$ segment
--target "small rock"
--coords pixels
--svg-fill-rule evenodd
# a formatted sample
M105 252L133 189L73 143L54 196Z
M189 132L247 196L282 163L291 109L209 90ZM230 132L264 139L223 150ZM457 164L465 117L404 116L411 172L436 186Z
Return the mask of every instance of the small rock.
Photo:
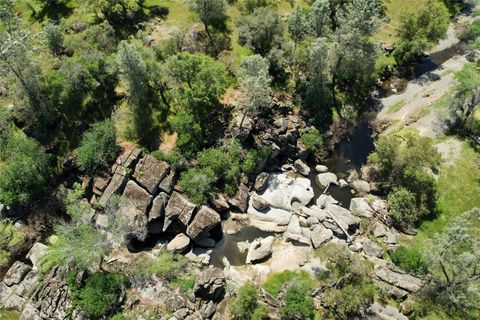
M266 200L255 193L253 193L251 197L252 202L252 206L257 210L262 211L267 209L270 207L270 203Z
M181 253L185 251L188 247L190 243L190 238L184 234L178 234L175 238L170 241L167 246L167 250L173 252L177 253Z
M325 228L323 225L319 224L312 230L311 237L311 241L314 248L318 248L320 246L328 240L332 238L333 234L332 230Z
M353 187L358 193L363 194L368 194L371 190L370 184L366 181L362 180L355 180L353 183Z
M309 217L307 220L307 224L310 226L314 226L320 223L320 222L317 218L313 217Z
M262 192L264 190L268 187L268 182L269 174L265 172L261 172L257 177L255 181L254 188L254 190L258 192Z
M28 253L26 257L28 259L32 262L33 268L35 271L40 265L40 259L45 253L48 248L46 245L39 242L36 242L32 247Z
M301 234L301 229L298 217L295 215L293 215L291 219L289 225L288 223L287 231L292 234Z
M95 223L96 228L101 229L105 229L108 227L109 223L109 219L108 215L104 214L98 214Z
M339 183L339 187L342 188L348 187L348 182L346 180L342 179L341 179L337 182Z
M234 197L228 200L229 203L233 206L237 208L242 212L244 213L247 211L248 205L248 201L249 197L248 188L245 184L241 183Z
M206 206L202 206L195 215L192 221L188 226L187 230L187 234L193 239L200 235L201 233L209 231L217 225L221 220L220 215L212 209Z
M374 226L373 235L378 238L386 236L387 230L385 226L381 223L380 222L376 222Z
M327 205L332 204L338 204L338 201L331 196L330 195L322 194L317 198L316 203L316 205L322 209L326 207Z
M307 164L306 164L301 160L299 159L294 162L294 167L295 171L304 176L308 176L310 173L310 169Z
M373 212L366 198L352 198L350 203L350 207L349 208L352 213L361 217L370 218L373 216Z
M384 250L378 245L374 242L370 240L367 240L362 243L363 250L368 256L377 257L382 257L384 253Z
M300 234L296 234L288 233L289 232L285 233L285 238L287 242L291 242L294 244L296 244L302 246L310 246L310 244L311 244L309 239Z
M316 164L315 169L318 173L324 173L328 172L328 167L323 165L317 165Z

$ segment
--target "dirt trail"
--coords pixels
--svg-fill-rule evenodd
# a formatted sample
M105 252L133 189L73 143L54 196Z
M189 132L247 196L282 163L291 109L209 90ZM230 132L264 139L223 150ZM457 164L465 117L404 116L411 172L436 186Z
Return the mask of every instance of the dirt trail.
M431 106L446 94L450 92L451 88L456 84L454 74L462 69L468 62L464 55L456 54L433 70L409 82L405 91L400 94L392 95L381 100L382 109L377 116L377 120L390 123L384 133L390 133L395 132L405 127L411 127L417 129L422 136L437 137L443 135L443 130L440 119L441 115L435 110L428 110ZM474 17L464 15L459 18L457 22L452 22L449 27L446 39L442 40L430 53L431 55L446 50L458 44L459 40L457 36L456 27L461 23L475 19ZM393 113L392 108L396 110L400 104L402 106Z

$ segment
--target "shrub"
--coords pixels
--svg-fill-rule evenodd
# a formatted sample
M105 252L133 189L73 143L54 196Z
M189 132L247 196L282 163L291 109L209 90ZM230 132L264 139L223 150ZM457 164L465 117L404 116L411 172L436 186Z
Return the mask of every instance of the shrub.
M388 196L389 214L394 218L396 225L404 229L407 229L411 226L413 226L419 222L420 220L428 211L426 212L420 208L417 207L415 194L411 192L404 188L398 188L389 194Z
M348 319L357 318L354 316L360 314L374 302L376 291L376 289L374 285L370 283L362 283L356 284L352 283L344 286L336 290L331 290L328 292L324 302L329 308L329 314L336 319Z
M254 284L249 282L240 287L236 296L230 303L230 312L234 319L241 320L250 320L258 305L258 291Z
M20 245L25 242L26 234L23 232L16 229L13 224L6 220L2 220L4 221L0 221L0 267L6 266L10 260L10 255L11 249L15 247Z
M174 254L170 252L162 252L154 259L144 258L136 260L132 270L134 275L155 275L163 278L168 280L172 280L181 275L185 271L186 267L186 261L183 256Z
M309 296L311 288L307 286L294 284L287 291L284 299L285 303L281 310L281 315L282 319L314 319L315 316L314 311L314 306L313 299Z
M5 162L0 168L0 202L8 206L14 207L18 206L25 205L30 201L40 196L45 192L48 181L49 167L49 160L47 155L40 150L39 146L34 140L27 138L21 133L14 132L8 138L6 145L2 148L0 156Z
M99 167L106 164L115 158L117 151L115 126L111 120L106 120L95 124L88 130L84 134L80 146L77 151L77 161L81 169L89 173L91 173Z
M60 26L53 23L47 23L44 27L44 32L47 42L49 48L54 54L58 54L62 51L63 47L64 37L62 30Z
M75 282L75 277L69 277L68 285L72 292L73 296L72 307L80 307L86 314L90 318L98 319L113 313L119 306L119 296L127 282L126 277L120 274L114 274L103 272L97 272L87 278L85 286L78 288Z
M320 147L322 146L323 142L323 138L319 131L317 129L313 129L311 130L302 132L300 138L301 141L309 151L314 152Z
M391 259L394 264L407 271L413 272L419 274L425 273L427 270L427 265L423 258L422 254L418 249L414 248L408 248L401 246L396 249L391 255Z
M184 192L188 195L190 200L196 204L200 204L204 203L209 199L213 197L214 186L216 179L214 172L209 168L191 168L184 172L181 176L179 180L179 184Z

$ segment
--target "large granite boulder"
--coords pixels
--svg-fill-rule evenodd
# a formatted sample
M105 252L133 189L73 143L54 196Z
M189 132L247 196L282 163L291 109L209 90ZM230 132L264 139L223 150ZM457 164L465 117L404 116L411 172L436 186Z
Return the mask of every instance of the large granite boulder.
M269 236L269 237L261 239L257 239L252 242L249 248L248 253L246 259L247 264L256 262L264 259L271 255L273 243L275 238L273 236Z
M147 155L137 163L133 176L138 182L142 186L151 194L156 194L159 184L169 171L170 167L168 163L161 161L150 155Z
M379 258L383 256L384 252L383 248L374 242L370 240L364 240L362 244L363 251L364 251L366 255Z
M258 192L263 192L261 191L265 190L268 185L268 182L269 174L265 172L261 172L256 178L254 186L254 190Z
M158 196L157 195L153 201L152 205L148 214L148 220L149 222L153 220L162 218L165 214L165 210L168 203L169 196L165 193L161 192Z
M32 268L28 265L20 261L15 261L13 265L10 268L5 275L3 279L3 283L8 286L13 286L11 285L19 284L31 270Z
M302 175L307 177L310 173L310 169L306 163L299 159L297 159L294 163L294 167L295 171Z
M188 199L179 193L174 191L171 196L167 206L165 209L165 220L163 228L163 231L166 231L170 226L173 223L179 224L181 228L186 228L191 219L196 206L188 201Z
M121 219L121 224L126 226L126 232L125 236L129 245L130 240L134 240L145 241L147 234L147 226L148 220L145 212L141 210L136 207L135 203L128 199L122 199L119 205L118 213L117 219Z
M118 194L122 192L128 180L128 175L126 175L119 173L114 173L110 181L110 182L104 191L98 202L100 205L104 206L108 201L113 194Z
M176 171L172 169L170 169L168 174L162 179L159 185L159 187L160 191L164 192L167 194L171 194L174 188L176 182L177 176Z
M220 216L217 212L210 208L206 206L202 206L195 215L192 221L188 226L187 230L187 234L193 239L197 238L201 233L209 231L217 225L221 220Z

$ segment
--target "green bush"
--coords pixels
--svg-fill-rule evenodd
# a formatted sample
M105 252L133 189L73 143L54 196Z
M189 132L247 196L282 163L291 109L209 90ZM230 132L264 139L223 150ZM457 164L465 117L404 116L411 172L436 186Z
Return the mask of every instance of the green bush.
M176 255L170 252L164 252L160 253L156 258L152 259L147 258L143 258L136 260L134 265L132 269L133 271L132 275L155 275L163 278L169 280L175 279L180 276L185 272L186 266L186 261L184 257L180 255Z
M88 130L84 134L80 146L77 151L77 162L81 169L91 174L96 169L106 164L115 158L117 152L116 137L116 130L112 120L106 120L95 124Z
M416 225L422 217L428 214L428 210L422 209L417 207L416 199L416 195L404 188L399 188L391 192L388 196L389 214L394 218L396 225L404 229L408 229L411 225L412 226Z
M200 204L204 203L209 199L213 198L214 186L216 179L214 172L209 168L191 168L184 172L181 176L179 180L179 184L184 192L188 195L189 199L196 204Z
M311 288L305 285L301 285L293 284L287 291L284 300L285 304L281 310L281 315L282 319L290 320L291 319L314 319L315 315L314 310L314 305L313 300L310 296L310 292Z
M48 181L48 176L50 171L48 156L40 150L39 145L35 141L24 136L23 133L16 132L12 132L7 138L6 144L1 147L0 160L5 160L0 169L0 203L13 207L25 205L30 201L40 196L45 192Z
M10 255L11 249L24 243L27 235L23 232L16 229L13 224L6 220L2 220L0 223L0 267L7 266L10 259Z
M322 146L323 142L323 138L319 131L316 129L312 129L314 130L306 131L302 132L300 138L301 141L309 151L314 152L320 147Z
M408 248L401 246L396 249L391 255L391 259L393 263L398 266L404 270L412 272L419 274L425 273L427 270L427 265L423 258L422 254L418 249L414 248Z
M119 297L127 283L126 277L120 274L114 274L103 272L97 272L87 278L85 285L82 287L77 287L74 276L70 276L67 282L69 287L72 292L73 296L72 306L81 308L89 318L98 319L113 313L119 308Z
M241 320L250 320L258 305L258 291L254 284L250 282L248 282L238 289L238 292L235 298L232 299L229 306L229 310L234 319Z

